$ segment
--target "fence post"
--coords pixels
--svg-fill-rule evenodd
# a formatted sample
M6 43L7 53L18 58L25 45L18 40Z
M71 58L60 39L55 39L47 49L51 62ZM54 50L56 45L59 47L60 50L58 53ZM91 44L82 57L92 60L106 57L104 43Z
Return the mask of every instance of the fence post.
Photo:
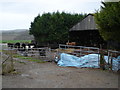
M112 56L112 52L111 55L111 59L110 63L111 61L111 65L110 69L112 70L112 65L113 61Z
M105 64L104 55L102 50L101 48L100 55L100 68L104 70L105 70Z
M11 71L14 71L13 59L13 51L14 50L10 49L10 54L11 66Z
M100 56L99 58L100 54L100 49L98 49L98 66L100 66Z
M61 44L59 44L59 49L62 49L60 48Z
M80 58L81 56L81 46L80 48Z
M110 57L110 53L108 49L108 70L110 67L110 61L109 63Z

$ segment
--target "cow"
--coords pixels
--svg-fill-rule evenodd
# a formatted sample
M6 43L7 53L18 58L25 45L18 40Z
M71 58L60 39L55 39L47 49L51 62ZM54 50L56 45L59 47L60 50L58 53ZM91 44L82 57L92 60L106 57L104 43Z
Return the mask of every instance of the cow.
M14 44L14 48L20 48L20 43L18 42Z
M24 43L23 42L21 46L23 47L21 48L26 48L26 44Z
M76 42L67 42L66 45L70 45L75 46L76 44Z
M7 43L7 46L11 48L15 47L14 46L14 44L12 43Z

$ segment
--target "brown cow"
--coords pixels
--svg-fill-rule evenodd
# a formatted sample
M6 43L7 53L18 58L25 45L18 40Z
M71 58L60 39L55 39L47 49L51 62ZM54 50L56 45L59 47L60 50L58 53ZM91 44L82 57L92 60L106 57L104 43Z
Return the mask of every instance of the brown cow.
M75 46L76 44L76 42L67 42L66 45L70 45Z

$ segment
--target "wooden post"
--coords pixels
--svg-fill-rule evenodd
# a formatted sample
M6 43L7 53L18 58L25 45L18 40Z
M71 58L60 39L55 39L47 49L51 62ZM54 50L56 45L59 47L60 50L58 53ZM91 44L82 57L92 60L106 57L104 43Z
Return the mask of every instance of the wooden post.
M110 61L109 63L110 56L110 52L108 50L108 71L110 67Z
M98 67L100 64L100 56L99 58L100 53L100 49L98 49Z
M60 43L59 45L59 49L62 49L60 47Z
M14 67L13 60L13 52L11 48L10 50L10 54L11 66L11 71L14 71Z
M80 58L82 55L81 54L81 50L82 50L80 46Z
M100 68L104 70L105 70L105 63L103 51L101 49L100 54Z
M110 63L111 61L111 65L110 69L112 70L112 65L113 61L112 56L112 52L111 55L111 59Z

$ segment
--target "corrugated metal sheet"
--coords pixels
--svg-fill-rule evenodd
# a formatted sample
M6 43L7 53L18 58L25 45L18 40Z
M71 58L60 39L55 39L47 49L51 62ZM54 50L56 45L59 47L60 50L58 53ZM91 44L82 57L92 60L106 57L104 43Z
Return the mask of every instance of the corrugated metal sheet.
M84 30L98 30L97 27L96 22L95 24L94 16L92 14L88 14L82 21L78 23L69 30L71 31Z

